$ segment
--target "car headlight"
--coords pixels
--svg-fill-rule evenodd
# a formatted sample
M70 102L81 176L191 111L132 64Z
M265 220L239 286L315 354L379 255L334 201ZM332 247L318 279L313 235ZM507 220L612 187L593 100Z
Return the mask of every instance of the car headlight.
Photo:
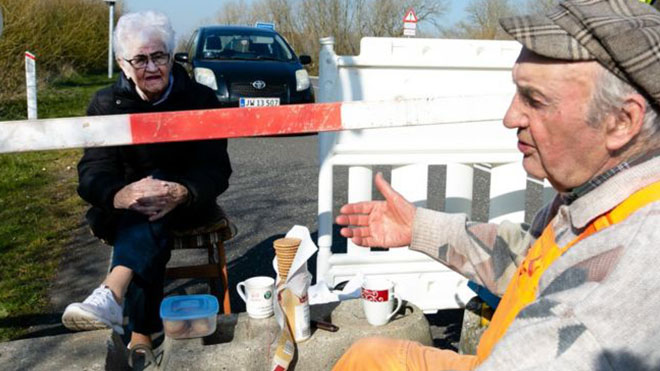
M296 80L296 90L298 91L302 91L308 89L310 86L310 81L309 76L306 70L304 69L300 69L295 72Z
M199 83L207 86L215 91L218 87L217 86L216 80L214 72L210 69L206 68L194 68L194 76L195 80Z

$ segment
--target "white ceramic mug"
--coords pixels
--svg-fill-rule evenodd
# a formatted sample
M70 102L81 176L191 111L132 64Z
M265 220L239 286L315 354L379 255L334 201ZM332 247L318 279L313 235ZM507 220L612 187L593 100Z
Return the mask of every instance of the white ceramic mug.
M385 324L398 312L402 305L402 301L398 295L394 292L394 286L392 282L385 279L377 278L365 278L362 285L361 292L362 302L364 310L368 323L374 326L380 326ZM397 302L396 309L394 303L395 299Z
M275 294L275 281L273 278L265 276L256 276L237 284L236 288L239 295L246 304L246 309L249 317L258 319L267 318L273 315L273 298Z

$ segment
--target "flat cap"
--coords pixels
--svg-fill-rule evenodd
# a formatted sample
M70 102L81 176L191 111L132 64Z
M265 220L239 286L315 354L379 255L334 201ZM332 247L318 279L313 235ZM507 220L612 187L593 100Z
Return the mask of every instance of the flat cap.
M526 48L540 55L550 58L574 61L596 60L609 70L637 88L656 106L660 105L660 12L644 1L634 0L565 0L545 16L535 15L507 17L500 20L503 29Z

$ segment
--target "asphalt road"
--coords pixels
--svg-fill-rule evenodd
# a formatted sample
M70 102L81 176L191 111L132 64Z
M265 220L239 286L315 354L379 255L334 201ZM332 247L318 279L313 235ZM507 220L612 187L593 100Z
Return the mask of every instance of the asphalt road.
M274 255L271 242L283 235L296 224L306 226L313 233L317 232L316 212L318 161L316 135L238 139L229 141L229 152L234 172L231 177L229 189L219 198L219 202L237 227L240 234L226 245L230 272L238 272L238 276L234 275L229 279L236 282L254 275L275 275L270 263Z

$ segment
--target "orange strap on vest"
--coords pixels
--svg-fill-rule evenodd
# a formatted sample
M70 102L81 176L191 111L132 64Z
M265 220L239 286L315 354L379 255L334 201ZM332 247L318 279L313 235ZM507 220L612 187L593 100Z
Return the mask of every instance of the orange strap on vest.
M580 235L563 247L558 246L555 241L555 234L551 223L546 227L541 236L530 249L508 286L494 314L489 326L480 339L477 351L478 363L483 362L491 352L495 345L501 338L520 311L535 300L540 278L550 265L571 247L580 241L596 232L622 221L637 210L653 202L660 200L660 182L656 182L632 194L624 201L613 209L595 219Z

